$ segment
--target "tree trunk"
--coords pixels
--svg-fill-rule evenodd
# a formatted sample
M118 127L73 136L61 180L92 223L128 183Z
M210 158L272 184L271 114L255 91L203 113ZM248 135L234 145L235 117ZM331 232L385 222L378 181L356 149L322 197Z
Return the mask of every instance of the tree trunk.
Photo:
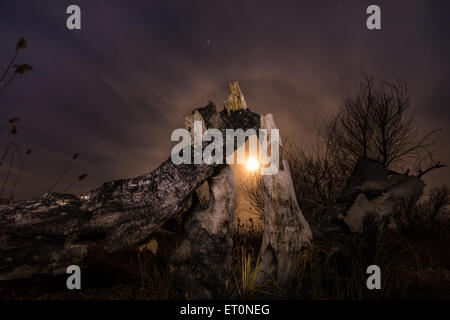
M280 170L277 174L263 177L262 180L265 206L264 221L264 229L263 238L260 251L260 262L257 281L260 285L274 281L276 282L277 287L283 290L289 287L293 278L299 253L301 249L310 244L312 240L312 233L309 224L303 216L296 199L288 163L287 161L283 161L283 170Z
M260 285L270 282L276 282L277 287L283 291L288 288L293 278L299 253L302 248L310 244L312 240L312 233L309 224L303 216L297 201L288 162L282 159L282 165L277 173L273 175L266 175L262 177L262 184L264 199L264 230L262 242L260 250L260 262L258 271L257 282ZM274 129L276 126L272 115L269 114L262 118L262 129Z
M227 287L231 283L232 271L232 257L235 211L235 197L233 177L233 173L230 167L226 166L209 179L210 191L210 201L206 208L198 204L189 212L184 227L184 237L180 245L171 258L171 264L175 266L174 276L188 294L190 299L200 299L225 298Z

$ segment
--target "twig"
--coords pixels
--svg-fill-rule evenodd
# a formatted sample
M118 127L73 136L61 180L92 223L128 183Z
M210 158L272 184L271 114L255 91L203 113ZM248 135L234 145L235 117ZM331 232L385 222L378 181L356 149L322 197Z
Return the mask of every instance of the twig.
M63 193L67 193L68 190L73 187L73 184L74 186L76 182L84 180L87 176L87 174L83 174L79 176L78 179L69 184L67 188L63 191Z
M62 173L54 184L48 189L47 193L50 193L56 186L61 180L67 172L71 165L74 159L75 160L78 156L77 152L76 154L73 155L73 156L68 163L64 169Z
M0 79L0 82L4 80L4 79L8 73L16 58L19 50L16 49L12 59L11 60L7 68Z
M6 86L4 86L0 89L0 93L4 91L14 79L17 73L14 73L12 77L10 79L5 85Z
M4 189L9 179L9 178L12 168L14 161L14 151L15 149L13 147L12 151L11 158L7 174L3 183L2 187L0 191L0 195L3 194Z
M426 169L422 171L423 170L419 170L418 175L419 179L420 178L429 172L435 169L444 168L442 167L447 167L446 165L442 164L439 162L437 162L437 163Z
M26 156L23 161L21 165L18 173L11 189L10 193L10 197L13 197L14 191L19 179L20 178L24 167L26 163L28 158L27 156L31 154L31 149L28 149L25 154Z
M8 66L0 79L0 82L4 80L4 79L7 75L17 56L19 51L21 50L25 50L27 46L27 40L24 38L20 38L17 42L14 54Z

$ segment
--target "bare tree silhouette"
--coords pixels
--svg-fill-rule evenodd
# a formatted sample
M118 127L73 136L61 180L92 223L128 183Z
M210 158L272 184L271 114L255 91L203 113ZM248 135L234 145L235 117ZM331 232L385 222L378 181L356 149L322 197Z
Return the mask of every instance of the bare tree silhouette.
M437 142L437 135L441 130L437 129L421 135L419 126L412 112L410 95L406 81L398 81L395 85L381 80L377 85L371 76L364 72L360 90L356 95L349 95L345 97L343 105L337 114L330 118L321 130L321 134L332 158L338 161L343 170L350 171L359 157L367 157L376 160L391 170L399 170L409 165L413 165L419 175L444 166L433 159ZM426 162L428 167L423 168Z

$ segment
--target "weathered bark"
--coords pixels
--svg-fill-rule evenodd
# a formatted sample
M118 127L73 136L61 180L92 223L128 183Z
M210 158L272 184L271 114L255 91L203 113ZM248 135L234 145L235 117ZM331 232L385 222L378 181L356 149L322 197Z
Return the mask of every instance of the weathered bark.
M284 159L278 173L274 175L266 175L262 177L262 183L265 207L264 210L264 230L262 242L260 250L260 262L258 272L257 281L260 285L271 281L275 281L279 288L284 289L288 288L294 276L298 255L301 249L310 244L312 240L312 233L308 223L302 214L297 201L288 162ZM276 127L272 115L262 118L263 127L272 129Z
M214 168L224 165L190 165L186 164L176 165L169 159L151 173L132 179L117 180L105 183L100 188L78 197L73 195L47 194L30 201L17 201L7 205L0 206L0 280L29 277L39 273L57 274L64 271L68 265L82 263L90 250L103 250L107 253L129 248L142 242L167 221L185 208L193 192L205 181L213 175ZM225 109L219 113L212 104L195 110L202 115L207 128L216 128L225 132L225 128L259 129L260 116L248 110L239 110L229 113Z
M83 262L90 249L100 249L110 252L128 248L144 240L165 222L182 210L194 189L213 174L213 167L204 165L175 165L169 160L151 173L134 179L114 181L105 184L100 188L84 195L80 198L72 195L48 194L30 201L20 201L0 207L0 280L31 276L37 273L60 273L69 265Z
M267 281L275 281L280 288L284 289L288 287L293 278L296 266L298 255L301 249L310 244L312 240L312 233L309 225L303 216L297 202L287 161L283 161L284 169L279 171L277 175L265 176L262 179L265 206L263 238L260 251L260 262L258 276L258 283L262 284Z
M201 299L222 298L226 297L226 291L232 272L232 250L235 213L235 196L233 178L233 174L230 168L226 166L195 190L196 203L185 222L183 238L179 247L171 258L171 262L175 268L173 274L177 282L192 299ZM190 115L185 118L185 126L190 132L194 147L197 134L199 139L204 137L206 129L212 127L222 131L222 135L226 136L225 130L229 128L230 123L226 121L224 115L217 114L211 104L205 108L196 110ZM224 103L227 117L247 110L247 105L237 81L228 82L229 94ZM227 158L235 150L226 150L226 144L223 144L223 155ZM202 123L202 132L194 132L195 121Z
M172 256L171 263L174 267L174 276L188 294L190 299L201 299L222 298L226 297L226 289L231 280L232 272L232 255L235 212L235 197L233 177L231 167L227 166L209 179L210 191L209 204L205 209L200 205L195 206L188 214L184 227L184 237L179 247Z

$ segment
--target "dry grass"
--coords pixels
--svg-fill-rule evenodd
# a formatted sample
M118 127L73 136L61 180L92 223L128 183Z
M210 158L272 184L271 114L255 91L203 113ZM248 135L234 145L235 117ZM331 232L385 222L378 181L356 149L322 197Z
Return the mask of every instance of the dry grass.
M287 296L274 293L275 282L267 283L261 286L256 284L256 276L259 266L259 246L262 232L249 229L236 235L232 281L229 289L229 297L235 299L290 299L313 300L348 299L450 299L450 258L448 254L447 246L450 241L449 228L437 227L429 234L429 226L426 232L411 232L407 234L396 232L385 234L382 238L367 240L356 234L343 235L339 238L317 238L312 245L301 252L298 259L298 267L292 287ZM85 286L81 291L71 292L62 287L66 280L64 275L59 278L44 278L10 283L6 286L0 285L0 299L96 299L109 300L148 299L153 300L186 299L173 282L169 265L165 259L158 260L150 250L136 250L121 262L128 265L116 272L108 272L107 265L96 272L92 271L88 276L90 287ZM366 286L367 274L365 273L368 266L375 264L381 267L382 290L368 290ZM106 280L99 280L98 276L106 277ZM129 276L123 278L123 272Z

